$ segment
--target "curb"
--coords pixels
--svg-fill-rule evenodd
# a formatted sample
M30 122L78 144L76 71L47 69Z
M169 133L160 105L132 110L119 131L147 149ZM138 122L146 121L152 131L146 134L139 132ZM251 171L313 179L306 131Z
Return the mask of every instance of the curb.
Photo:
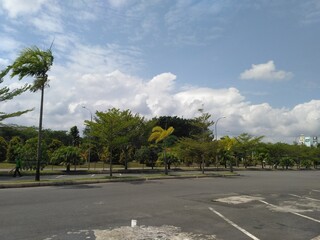
M240 174L231 174L233 175L225 174L210 174L206 175L196 175L174 176L169 176L149 177L125 178L102 179L82 180L81 179L77 180L73 180L51 181L36 182L14 183L4 183L0 184L0 189L11 188L20 188L32 187L55 186L77 185L86 184L97 184L102 183L125 182L141 182L153 180L161 180L180 179L199 178L222 177L233 177L240 176Z

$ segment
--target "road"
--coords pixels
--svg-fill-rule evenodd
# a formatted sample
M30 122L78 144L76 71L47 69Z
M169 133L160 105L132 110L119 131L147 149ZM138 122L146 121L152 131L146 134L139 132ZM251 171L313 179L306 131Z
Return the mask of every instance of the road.
M53 240L64 239L68 240L83 239L147 239L147 235L152 239L170 239L169 234L178 236L174 239L299 239L320 239L320 171L254 171L252 172L242 172L240 177L227 178L179 179L124 183L116 183L13 189L0 189L0 214L1 222L0 227L1 239L10 240ZM130 227L132 220L137 220L138 227Z

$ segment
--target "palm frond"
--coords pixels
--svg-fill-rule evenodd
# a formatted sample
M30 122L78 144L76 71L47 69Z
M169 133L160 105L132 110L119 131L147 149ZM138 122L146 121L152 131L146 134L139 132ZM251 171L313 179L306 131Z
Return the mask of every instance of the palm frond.
M160 132L160 133L164 131L164 129L163 128L159 126L155 126L154 128L153 126L152 132Z

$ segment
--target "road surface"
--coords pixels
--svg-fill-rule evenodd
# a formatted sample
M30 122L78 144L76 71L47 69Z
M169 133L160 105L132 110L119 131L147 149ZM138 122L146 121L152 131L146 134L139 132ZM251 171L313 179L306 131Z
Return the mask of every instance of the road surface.
M241 176L230 178L216 178L160 180L141 182L114 183L13 189L0 189L0 214L1 222L0 227L1 239L10 240L54 240L63 239L67 240L96 239L206 239L292 239L301 239L314 240L320 238L320 171L258 171L256 172L241 172ZM132 219L137 221L137 227L131 227Z

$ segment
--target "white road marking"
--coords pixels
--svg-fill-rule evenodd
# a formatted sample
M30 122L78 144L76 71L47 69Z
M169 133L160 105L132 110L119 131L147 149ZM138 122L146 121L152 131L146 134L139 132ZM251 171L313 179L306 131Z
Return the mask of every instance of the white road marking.
M63 177L65 175L58 175L57 177L56 175L56 179Z
M320 192L320 190L311 190L315 192Z
M313 217L309 217L305 215L292 211L289 211L285 210L282 212L288 212L301 217L311 220L315 222L316 222L320 223L320 220L312 218ZM264 201L263 200L259 200L260 202L272 207L276 209L281 209L281 207L279 206L274 205Z
M236 224L218 212L213 209L214 208L209 207L210 210L217 215L223 219L231 225L236 228L243 233L252 239L257 240L258 240L260 239L256 237L247 231Z
M96 174L92 174L91 177L94 177L95 175Z
M314 201L320 201L319 199L312 198L303 196L301 196L293 194L288 194L291 196L297 197L298 198L302 198Z

